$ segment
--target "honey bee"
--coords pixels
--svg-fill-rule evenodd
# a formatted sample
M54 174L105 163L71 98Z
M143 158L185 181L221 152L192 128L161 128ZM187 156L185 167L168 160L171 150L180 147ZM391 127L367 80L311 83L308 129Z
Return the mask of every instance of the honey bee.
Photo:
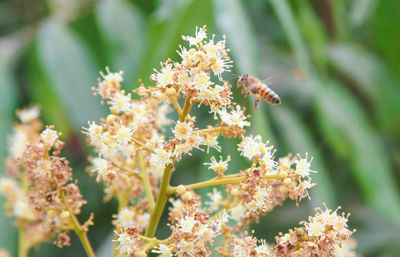
M253 76L246 74L242 75L241 75L237 83L237 87L243 87L241 91L242 94L246 93L245 94L246 98L251 92L255 97L256 101L255 102L255 110L257 110L261 99L263 99L267 101L272 104L280 104L281 102L280 97L272 90L265 84L263 83L257 78Z

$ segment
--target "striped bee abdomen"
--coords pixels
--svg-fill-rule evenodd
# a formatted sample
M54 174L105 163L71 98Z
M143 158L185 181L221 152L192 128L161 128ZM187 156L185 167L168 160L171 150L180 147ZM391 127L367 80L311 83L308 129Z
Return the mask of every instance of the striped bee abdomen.
M280 98L274 91L270 89L267 85L263 84L259 91L261 97L267 101L272 104L280 104L281 102Z

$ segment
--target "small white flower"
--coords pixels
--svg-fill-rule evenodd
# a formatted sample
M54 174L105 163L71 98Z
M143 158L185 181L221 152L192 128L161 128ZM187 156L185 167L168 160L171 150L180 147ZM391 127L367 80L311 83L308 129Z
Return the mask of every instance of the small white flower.
M218 218L216 220L216 231L219 232L222 230L222 226L228 222L230 217L229 213L227 211L223 210L222 214L218 216Z
M135 212L127 208L125 208L121 210L116 217L116 224L120 227L126 227L131 226L135 224L135 219L134 221L135 216Z
M256 188L256 192L252 197L252 201L247 204L247 206L250 210L255 211L261 210L262 211L268 211L268 198L271 192L271 187L266 188L264 187L257 186Z
M93 172L97 172L99 176L100 175L103 176L109 169L108 161L107 160L100 157L96 157L98 158L94 158L91 160L92 166L92 168Z
M235 220L236 221L240 221L245 215L247 211L246 205L245 207L242 203L239 203L239 204L232 208L231 207L230 213L231 219Z
M43 131L42 131L40 135L44 143L49 146L53 146L57 139L58 139L59 135L60 134L56 131L50 128L47 128Z
M320 222L316 220L314 220L314 222L307 223L306 226L308 233L309 236L316 236L318 237L322 235L325 230L325 224Z
M126 95L125 95L122 90L121 92L117 92L110 100L109 103L110 104L112 109L119 113L125 112L129 112L130 111L132 107L131 102L131 98L130 94Z
M185 140L189 137L190 137L192 133L192 129L191 124L186 122L182 122L178 121L173 131L174 134L177 139L181 140Z
M106 67L106 72L108 73L104 75L101 71L100 74L103 78L104 79L103 82L104 83L111 85L117 85L121 82L123 81L123 76L122 78L123 72L123 71L113 73L111 72L110 71L109 67Z
M255 248L256 253L260 255L264 255L269 256L271 253L271 251L269 247L268 246L268 245L265 240L262 240L260 245Z
M197 89L201 91L206 89L212 84L210 80L210 76L205 72L195 73L193 80L194 85Z
M225 109L218 110L218 114L220 115L222 121L228 125L229 126L237 126L241 129L242 129L247 126L250 126L250 122L246 121L246 117L241 109L241 108L238 104L236 107L236 111L235 109L230 112L229 112Z
M26 132L22 130L18 129L14 129L12 134L8 139L10 156L15 159L18 158L22 157L23 154L26 148L26 146L28 142L28 136Z
M18 200L17 200L13 206L13 213L16 217L21 218L26 218L30 215L27 215L30 213L29 206L27 202L27 201L20 199Z
M158 256L165 257L170 257L175 256L172 253L171 249L166 245L164 244L159 244L157 248L156 246L152 251L153 253L157 253L161 255Z
M118 243L118 245L117 249L123 253L125 253L129 255L134 253L135 249L135 245L134 244L135 242L130 235L123 231L120 233L114 231L117 236L117 239L112 241Z
M188 41L190 46L194 45L198 45L201 44L204 39L207 38L206 30L205 26L201 28L196 27L196 33L195 37L186 36L182 36L182 38L186 41Z
M295 173L301 176L302 178L307 177L309 178L311 172L315 173L317 172L310 169L312 160L312 156L311 159L309 161L307 160L308 156L308 153L306 153L306 157L304 159L299 155L298 154L299 159L295 161L296 167Z
M166 165L172 163L171 156L172 158L172 154L166 151L161 147L157 147L159 148L154 149L155 153L151 154L150 161L151 164L156 167L161 169L165 168Z
M39 116L40 110L38 106L32 106L32 107L25 109L24 109L17 111L17 114L22 123L27 123L33 120L38 118Z
M238 146L239 151L241 151L241 154L251 160L252 159L256 156L260 156L265 154L266 152L271 151L272 147L268 147L261 141L262 139L260 135L254 137L252 136L245 137L242 141Z
M185 216L178 220L179 224L179 230L186 233L192 233L193 228L197 222L192 216Z
M268 147L267 150L264 154L261 160L262 166L262 168L269 172L271 172L275 169L277 165L275 161L274 160L274 156L275 150L272 149L272 145L271 147Z
M127 145L130 141L133 135L133 131L135 131L131 128L123 126L120 126L117 130L115 134L115 137L118 143L123 146Z
M216 211L222 203L222 199L223 200L221 192L219 191L215 188L213 188L213 192L208 194L208 197L209 195L211 201L205 203L208 204L210 206L211 210Z
M228 167L228 162L231 160L229 155L225 161L222 158L222 156L220 156L220 160L218 162L213 155L212 157L211 157L211 162L209 163L204 163L205 165L209 165L209 169L211 169L215 171L215 172L222 173L226 171Z
M8 177L0 177L0 193L4 195L10 195L15 194L15 196L18 196L20 193L20 188L16 180L13 179Z
M174 71L172 68L172 64L168 64L161 69L161 72L157 72L156 77L157 85L162 88L164 88L169 85L174 84Z
M142 228L143 229L147 228L148 225L150 220L150 214L146 212L141 215L138 215L137 220L137 221Z
M98 145L101 139L101 136L103 131L103 127L99 125L98 126L95 122L91 122L90 124L89 122L89 128L87 128L85 133L87 133L89 137L90 143L93 145Z
M220 56L218 57L217 57L215 62L211 67L211 68L215 75L218 75L216 76L220 77L224 71L229 71L229 68L232 66L228 64L230 63L224 59L222 58L224 57Z

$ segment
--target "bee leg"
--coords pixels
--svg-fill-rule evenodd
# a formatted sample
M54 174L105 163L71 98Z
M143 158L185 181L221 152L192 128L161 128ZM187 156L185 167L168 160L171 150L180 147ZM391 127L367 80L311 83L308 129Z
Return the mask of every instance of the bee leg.
M258 108L260 101L259 100L255 100L255 104L254 107L257 112Z
M261 100L261 99L260 95L256 95L255 99L255 103L254 107L257 112L259 104Z
M245 97L246 97L250 94L250 90L248 89L246 89L246 92Z

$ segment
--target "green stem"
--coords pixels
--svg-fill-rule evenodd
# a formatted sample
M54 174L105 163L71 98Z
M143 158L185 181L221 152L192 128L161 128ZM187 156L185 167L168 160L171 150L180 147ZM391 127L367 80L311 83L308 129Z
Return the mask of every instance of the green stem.
M176 96L168 96L169 99L175 108L178 113L178 116L181 117L182 115L182 110L176 98Z
M142 180L145 190L149 202L150 210L151 212L154 208L155 204L154 197L152 192L151 187L149 180L148 175L146 171L146 168L142 153L141 151L138 151L138 159L140 167Z
M188 187L192 189L196 189L213 186L229 184L235 184L239 183L244 180L247 179L247 176L237 176L240 174L231 174L233 175L228 175L228 177L215 177L211 179L205 181L187 185L184 187ZM273 174L275 175L267 175L262 178L266 179L278 179L280 178L278 174ZM177 187L170 187L169 192L171 194L175 193L177 189Z
M26 244L25 231L23 229L19 229L19 235L18 241L19 239L18 246L18 257L28 257L29 249Z
M156 201L155 206L151 214L149 225L146 231L145 236L151 238L154 236L163 211L169 195L169 187L170 189L169 183L172 171L173 165L174 164L169 164L165 168L161 182L159 193Z
M73 225L73 229L77 235L80 240L83 247L88 257L95 257L95 254L88 238L87 235L86 231L83 229L74 213L72 211L67 201L63 192L61 192L61 197L62 201L65 205L67 208L70 215L70 219Z
M185 121L185 119L189 112L192 105L191 102L191 98L186 98L183 109L182 114L180 117L180 121L183 122Z
M144 147L142 148L152 153L155 153L153 149L145 143L133 137L131 139L137 146L142 147Z

